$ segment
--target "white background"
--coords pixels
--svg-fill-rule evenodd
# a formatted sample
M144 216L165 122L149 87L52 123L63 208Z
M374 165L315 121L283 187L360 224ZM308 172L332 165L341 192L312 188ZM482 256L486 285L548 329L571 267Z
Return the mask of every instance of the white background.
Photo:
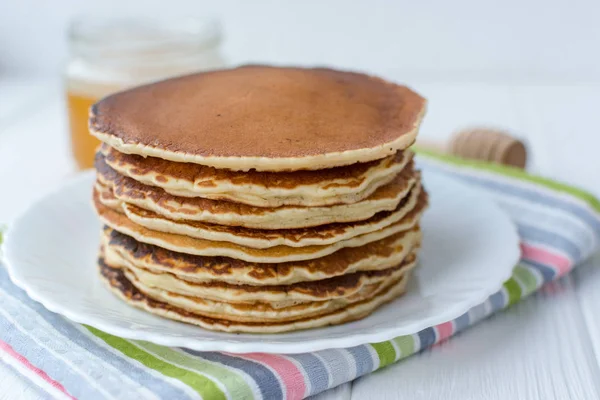
M260 61L301 64L328 64L379 72L400 71L405 78L416 75L442 79L499 79L580 81L597 80L600 76L600 2L596 0L420 0L307 0L301 1L251 0L112 0L92 1L70 0L1 0L0 5L0 71L21 73L54 74L59 72L66 57L65 31L68 20L75 15L136 14L171 16L215 16L221 19L227 34L224 50L232 62Z
M253 61L292 64L325 64L374 72L395 80L407 82L429 98L429 110L420 135L443 140L456 128L474 124L502 127L527 140L532 171L578 185L600 195L600 111L600 0L504 0L321 1L211 0L95 0L0 0L0 222L10 222L31 200L56 187L72 170L67 144L63 89L59 78L67 53L64 30L71 15L83 14L215 15L221 19L227 34L223 49L231 64ZM322 399L571 399L600 399L600 257L552 287L435 348L323 395ZM0 389L0 399L36 398L34 393L21 378L0 364Z

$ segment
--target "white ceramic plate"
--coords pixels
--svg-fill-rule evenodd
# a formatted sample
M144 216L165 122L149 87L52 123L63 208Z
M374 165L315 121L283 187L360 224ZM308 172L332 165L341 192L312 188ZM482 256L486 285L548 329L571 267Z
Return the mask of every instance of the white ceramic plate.
M425 185L430 193L431 206L422 222L424 240L416 275L404 296L381 308L365 319L337 326L290 333L270 335L217 333L155 316L127 305L107 290L99 279L96 264L101 226L92 209L90 198L94 176L92 172L83 174L35 204L10 227L4 247L10 276L14 282L47 308L74 321L87 324L112 334L127 338L147 340L158 344L210 351L295 353L354 346L370 342L385 341L400 335L412 334L431 326L456 318L494 293L510 275L519 258L518 235L509 218L486 196L443 175L424 172Z

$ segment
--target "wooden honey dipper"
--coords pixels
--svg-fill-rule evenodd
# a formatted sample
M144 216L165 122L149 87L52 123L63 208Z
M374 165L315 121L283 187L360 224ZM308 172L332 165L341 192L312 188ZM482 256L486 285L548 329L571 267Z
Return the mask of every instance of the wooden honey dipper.
M503 131L486 128L469 128L455 132L447 143L432 142L419 140L416 144L420 147L464 158L486 161L521 168L525 168L527 159L527 151L523 142Z

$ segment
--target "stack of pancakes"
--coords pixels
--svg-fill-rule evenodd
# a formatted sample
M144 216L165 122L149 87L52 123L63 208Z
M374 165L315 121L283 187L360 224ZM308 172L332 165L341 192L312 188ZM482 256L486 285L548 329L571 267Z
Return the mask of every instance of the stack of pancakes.
M251 66L186 76L132 89L108 97L91 107L90 131L104 143L96 154L97 178L92 199L103 225L99 270L113 292L130 304L162 316L220 331L274 333L342 323L363 317L403 293L416 260L421 240L419 221L428 201L410 150L425 108L425 100L410 89L366 75L332 70Z

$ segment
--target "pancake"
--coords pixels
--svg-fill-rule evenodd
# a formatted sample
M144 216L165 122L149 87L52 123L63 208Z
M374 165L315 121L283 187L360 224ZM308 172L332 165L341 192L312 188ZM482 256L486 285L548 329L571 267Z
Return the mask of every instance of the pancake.
M380 187L392 181L412 160L413 153L409 151L399 152L392 156L368 163L358 163L348 166L316 171L274 172L260 172L254 171L242 172L219 169L190 163L177 163L153 157L145 157L121 153L104 144L97 158L104 156L104 162L120 174L150 186L160 187L170 194L185 197L199 197L216 200L225 200L260 207L279 207L283 205L318 206L345 203L353 203L365 199Z
M415 267L417 258L416 254L417 248L413 248L401 263L390 268L374 271L361 271L316 281L300 282L289 285L234 285L218 281L204 282L191 282L182 279L171 273L158 273L133 266L123 259L117 258L105 248L101 257L106 265L112 268L121 269L135 277L134 281L144 285L182 295L232 303L269 303L272 307L280 308L301 303L315 301L322 301L351 296L357 293L368 285L394 280L398 278Z
M275 171L316 170L381 159L408 147L414 142L425 108L425 99L406 87L363 74L320 68L311 69L258 66L246 66L233 69L200 73L162 81L110 95L92 106L90 113L90 130L93 135L121 152L240 171Z
M313 260L274 264L251 263L226 257L206 257L189 255L175 252L151 245L139 242L110 228L105 227L102 237L107 259L113 260L156 273L168 272L183 280L194 282L203 282L218 281L231 284L262 285L287 285L300 282L320 280L355 272L380 270L390 268L401 263L413 249L420 247L421 233L418 227L360 247L345 248L328 256Z
M224 201L211 200L202 198L187 198L174 196L157 187L149 186L119 174L106 164L101 156L96 160L97 178L102 185L110 187L118 199L161 215L171 220L190 220L223 225L262 229L287 229L311 227L332 223L350 222L368 219L377 213L394 210L420 178L419 173L414 171L411 163L389 184L382 187L366 199L354 204L342 204L323 207L284 206L276 208L268 208L256 207ZM104 189L98 188L103 202L107 206L114 208L115 200L110 194L104 193Z
M385 238L399 232L408 230L417 225L421 215L426 207L427 198L421 199L419 204L399 221L377 231L365 234L332 244L320 246L314 245L302 247L276 246L263 249L251 248L228 242L221 242L195 238L151 230L133 222L124 215L107 207L100 202L98 193L94 190L94 205L102 222L112 228L141 242L155 245L170 250L182 253L205 256L224 256L251 262L268 263L276 263L314 259L326 256L346 247L356 247Z
M354 303L372 298L389 286L397 283L404 275L396 279L366 285L350 296L336 298L329 300L305 302L282 307L275 307L271 304L262 302L248 303L231 303L223 301L216 301L201 297L187 296L154 287L148 286L138 280L135 274L125 269L124 273L127 279L142 293L151 298L205 317L225 319L230 321L243 322L280 322L289 321L326 314L348 306Z
M314 328L323 326L339 324L364 318L380 306L394 299L404 293L409 274L402 277L397 283L390 286L376 295L369 299L357 302L346 307L317 317L309 317L293 321L251 322L235 322L223 319L204 317L186 310L151 298L140 291L127 279L123 270L110 268L100 262L100 273L101 277L113 293L129 304L136 307L166 318L200 326L205 329L227 332L270 333L277 333Z
M268 248L278 246L303 247L316 245L321 246L335 243L380 230L399 221L417 206L420 192L420 185L417 184L403 202L402 201L394 211L380 213L367 220L348 223L329 224L310 228L275 230L259 230L247 228L225 226L194 221L172 221L160 215L129 204L123 203L122 208L125 214L132 222L152 230L187 236L193 238L234 243L243 246L254 248Z
M93 188L94 193L98 195L98 201L105 206L111 209L116 210L121 210L123 207L123 201L115 196L112 190L108 186L104 185L97 180L94 185L94 190Z

